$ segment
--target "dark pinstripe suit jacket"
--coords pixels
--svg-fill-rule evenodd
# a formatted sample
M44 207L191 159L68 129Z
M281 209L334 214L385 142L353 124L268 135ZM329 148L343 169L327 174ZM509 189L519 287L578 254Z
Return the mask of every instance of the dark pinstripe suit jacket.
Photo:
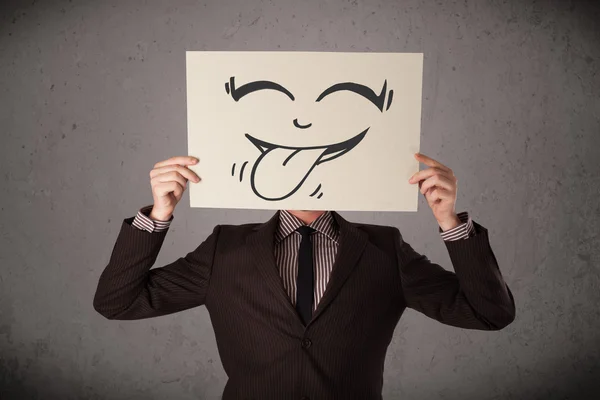
M274 258L273 245L278 219L278 212L266 224L218 225L209 237L193 251L166 266L152 269L167 232L150 233L131 227L132 217L124 220L109 262L100 277L93 304L96 311L108 319L129 320L156 317L202 305L206 306L211 318L222 363L229 378L223 393L223 400L238 399L381 399L385 356L395 328L405 308L409 307L445 324L468 329L500 330L515 319L515 305L513 296L503 279L489 243L487 230L475 222L476 235L468 239L444 242L448 250L455 272L448 271L417 252L403 240L398 228L348 222L337 213L333 213L340 228L340 247L327 288L310 322L305 327L285 292Z

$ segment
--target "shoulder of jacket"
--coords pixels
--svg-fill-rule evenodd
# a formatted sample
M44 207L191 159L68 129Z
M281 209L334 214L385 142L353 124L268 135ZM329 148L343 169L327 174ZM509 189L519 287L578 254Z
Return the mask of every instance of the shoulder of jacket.
M392 226L384 225L367 224L359 223L355 223L354 226L367 234L370 242L378 247L384 247L393 246L397 236L401 236L398 228Z
M257 226L262 225L259 223L250 223L246 224L241 224L237 225L229 224L218 224L217 226L221 232L232 232L230 233L238 232L253 231Z
M355 227L366 232L370 234L390 234L399 229L393 226L383 225L367 224L361 223L352 223Z
M367 234L369 243L385 253L392 258L395 253L397 244L396 243L399 232L398 228L386 225L382 225L355 223L355 227Z
M216 228L218 229L220 237L229 239L245 237L256 231L256 228L262 224L260 223L250 223L246 224L241 224L237 225L229 224L219 224Z

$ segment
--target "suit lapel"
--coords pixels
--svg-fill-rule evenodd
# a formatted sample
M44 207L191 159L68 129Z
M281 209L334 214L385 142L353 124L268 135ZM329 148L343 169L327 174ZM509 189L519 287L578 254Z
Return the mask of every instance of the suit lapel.
M266 284L273 293L278 301L285 306L301 328L304 329L303 323L295 308L294 308L288 295L283 285L275 259L274 252L275 233L279 222L279 212L277 212L270 220L256 228L256 231L248 236L247 242L255 258L254 263L262 275Z
M318 305L308 325L312 324L324 311L337 295L356 265L368 242L368 235L343 218L337 212L332 212L334 218L338 224L340 236L340 245L325 292ZM270 220L256 228L255 232L248 236L247 242L255 258L254 263L264 278L266 284L276 297L288 310L290 314L297 322L300 328L305 329L301 319L293 305L283 285L275 259L274 250L275 233L279 222L279 211Z
M353 270L364 250L368 241L368 235L340 216L337 212L332 212L333 216L338 224L340 237L340 245L337 254L326 289L309 324L313 323L323 312L334 299Z

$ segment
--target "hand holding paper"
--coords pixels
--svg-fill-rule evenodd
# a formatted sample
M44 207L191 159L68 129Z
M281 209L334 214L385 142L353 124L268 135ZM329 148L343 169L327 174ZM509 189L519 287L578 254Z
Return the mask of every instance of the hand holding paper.
M450 168L431 158L418 152L414 157L419 161L431 167L420 171L413 175L408 181L412 184L419 183L420 191L425 197L434 214L434 216L444 232L462 224L455 211L455 206L457 194L457 179Z
M196 173L187 168L188 165L196 164L199 160L195 157L183 156L175 156L163 161L156 163L150 173L151 188L154 201L150 217L155 220L166 221L170 219L176 206L181 199L188 180L198 183L200 180Z

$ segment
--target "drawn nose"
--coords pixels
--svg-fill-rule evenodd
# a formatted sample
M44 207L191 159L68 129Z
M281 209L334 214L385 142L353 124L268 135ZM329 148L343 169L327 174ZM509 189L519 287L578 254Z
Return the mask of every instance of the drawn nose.
M303 125L299 124L298 119L294 119L294 121L293 122L295 127L302 129L306 129L312 126L312 123L306 124L308 125Z

